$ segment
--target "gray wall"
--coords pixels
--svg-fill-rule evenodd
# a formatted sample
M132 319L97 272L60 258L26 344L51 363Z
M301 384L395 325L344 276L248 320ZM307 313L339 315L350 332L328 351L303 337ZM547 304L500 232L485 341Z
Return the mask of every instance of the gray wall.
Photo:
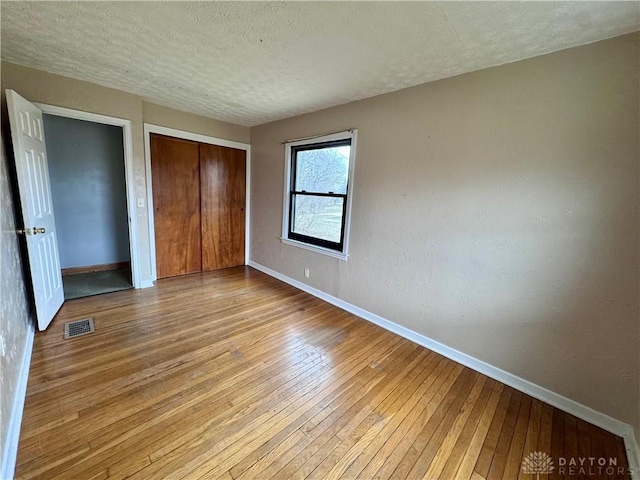
M61 265L64 268L123 262L130 260L122 128L51 115L44 115L44 126Z
M251 260L393 321L479 359L632 425L640 431L640 331L638 294L639 118L639 34L634 34L443 80L251 129L252 173L251 198ZM349 261L344 262L281 243L284 151L281 141L353 128L358 128ZM304 278L304 268L311 269L311 278Z

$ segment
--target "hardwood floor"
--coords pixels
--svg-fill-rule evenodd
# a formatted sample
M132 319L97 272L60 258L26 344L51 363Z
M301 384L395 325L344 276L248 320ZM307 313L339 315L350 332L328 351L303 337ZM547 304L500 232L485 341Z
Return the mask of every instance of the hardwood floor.
M67 302L48 331L36 335L15 478L78 479L134 478L309 479L388 479L533 479L537 477L520 471L523 457L536 450L550 454L555 464L553 473L539 478L631 478L617 472L627 466L622 439L510 388L250 268L242 267L162 280L153 289L125 291ZM560 471L558 457L614 457L618 463L614 471L573 473ZM93 316L96 333L63 341L63 322Z

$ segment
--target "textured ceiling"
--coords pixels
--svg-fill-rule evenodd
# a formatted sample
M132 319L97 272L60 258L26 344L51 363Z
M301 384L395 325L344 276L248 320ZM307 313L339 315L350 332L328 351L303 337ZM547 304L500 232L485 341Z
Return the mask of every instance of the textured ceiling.
M1 32L3 60L127 91L161 104L244 125L255 125L463 73L620 35L640 29L640 2L161 2L2 2Z

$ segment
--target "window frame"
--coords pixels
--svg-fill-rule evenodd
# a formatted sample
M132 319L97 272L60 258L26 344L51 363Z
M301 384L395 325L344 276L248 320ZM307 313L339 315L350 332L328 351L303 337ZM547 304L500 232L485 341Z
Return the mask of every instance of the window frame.
M353 194L353 177L355 161L357 130L350 130L332 134L294 141L285 143L285 166L284 193L281 242L285 244L294 246L326 255L346 261L348 257L349 236L350 230L351 209ZM295 191L295 162L297 152L330 147L330 146L344 144L350 141L350 152L346 193L343 194L299 191ZM291 231L293 216L293 203L296 195L317 196L336 198L343 198L343 208L341 234L341 242L334 242L297 233Z

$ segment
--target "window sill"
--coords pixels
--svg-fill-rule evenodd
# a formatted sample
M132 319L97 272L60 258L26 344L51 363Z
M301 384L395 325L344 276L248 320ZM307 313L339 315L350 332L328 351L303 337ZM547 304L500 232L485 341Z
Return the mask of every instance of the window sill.
M284 244L293 246L314 252L320 254L336 258L343 261L347 261L348 257L348 254L325 248L313 245L311 245L301 242L282 237L280 237L281 242Z

